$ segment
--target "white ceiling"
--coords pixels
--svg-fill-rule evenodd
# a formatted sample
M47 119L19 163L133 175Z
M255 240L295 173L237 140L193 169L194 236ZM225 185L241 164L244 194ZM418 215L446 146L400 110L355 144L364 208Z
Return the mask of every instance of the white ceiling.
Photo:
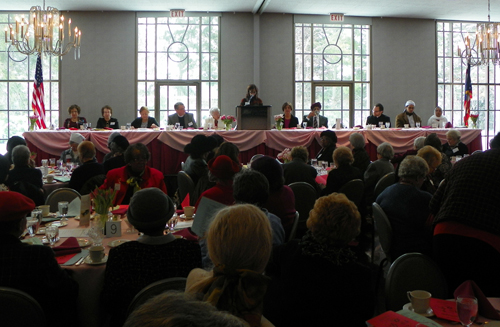
M331 13L343 13L347 16L390 17L475 21L488 21L488 0L471 1L467 0L341 0L188 0L60 0L47 0L45 5L55 7L62 11L167 11L171 9L183 9L187 11L206 12L255 12L262 7L264 13L317 14L324 15ZM0 6L0 10L13 11L27 11L33 5L43 5L43 0L3 0ZM500 21L500 0L492 0L491 11L491 21Z

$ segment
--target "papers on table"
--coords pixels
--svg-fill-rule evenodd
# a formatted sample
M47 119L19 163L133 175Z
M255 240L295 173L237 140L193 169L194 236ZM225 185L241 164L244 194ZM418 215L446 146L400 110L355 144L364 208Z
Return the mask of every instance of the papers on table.
M226 205L204 197L201 200L196 212L196 216L193 223L192 230L195 234L201 237L204 235L210 223L215 215L222 209L226 207Z
M68 229L61 229L63 228L59 229L59 236L62 237L66 238L69 237L87 237L89 228Z

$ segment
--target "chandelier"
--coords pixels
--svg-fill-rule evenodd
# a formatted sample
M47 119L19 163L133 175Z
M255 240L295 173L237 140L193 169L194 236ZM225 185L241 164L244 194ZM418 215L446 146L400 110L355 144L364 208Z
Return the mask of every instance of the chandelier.
M465 48L462 52L459 46L458 51L458 55L462 58L462 62L467 66L468 62L471 66L486 65L490 63L496 65L500 64L500 23L490 23L490 0L488 0L488 23L477 23L475 39L472 43L468 34L464 39Z
M30 10L29 18L22 17L16 17L15 25L11 23L5 30L5 41L9 45L9 57L14 60L11 56L11 47L26 56L34 54L43 54L60 57L64 56L74 47L75 59L80 58L81 31L76 27L72 31L71 22L71 18L66 22L64 17L57 8L51 7L45 8L45 0L44 0L42 9L40 6L32 6Z

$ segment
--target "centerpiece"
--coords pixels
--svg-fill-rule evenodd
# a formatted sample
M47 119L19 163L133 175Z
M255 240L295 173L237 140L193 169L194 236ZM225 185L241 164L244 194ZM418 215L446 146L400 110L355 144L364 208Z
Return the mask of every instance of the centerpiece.
M284 150L277 155L277 159L280 160L281 160L285 163L287 163L291 161L292 160L291 155L291 150L289 148L285 148Z
M95 213L94 217L94 221L89 231L89 236L92 240L95 245L100 245L105 234L106 221L108 221L111 215L110 210L117 192L111 189L101 189L97 188L90 194L93 202Z
M282 130L283 124L283 115L281 114L277 115L276 116L275 114L274 119L276 123L276 129L278 130Z
M471 113L470 118L472 122L473 128L477 128L477 122L479 115L480 114L472 114Z
M226 131L230 130L233 122L236 121L235 117L230 115L225 115L221 117L222 122L226 125L225 126Z
M35 125L39 117L37 114L35 114L30 116L29 115L30 124L29 131L33 131L35 129Z

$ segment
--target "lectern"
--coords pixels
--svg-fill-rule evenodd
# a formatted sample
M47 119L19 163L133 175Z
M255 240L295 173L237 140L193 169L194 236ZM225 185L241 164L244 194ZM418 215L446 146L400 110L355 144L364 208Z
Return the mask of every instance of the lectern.
M272 119L271 110L272 106L237 106L236 108L237 130L270 130L272 125Z

